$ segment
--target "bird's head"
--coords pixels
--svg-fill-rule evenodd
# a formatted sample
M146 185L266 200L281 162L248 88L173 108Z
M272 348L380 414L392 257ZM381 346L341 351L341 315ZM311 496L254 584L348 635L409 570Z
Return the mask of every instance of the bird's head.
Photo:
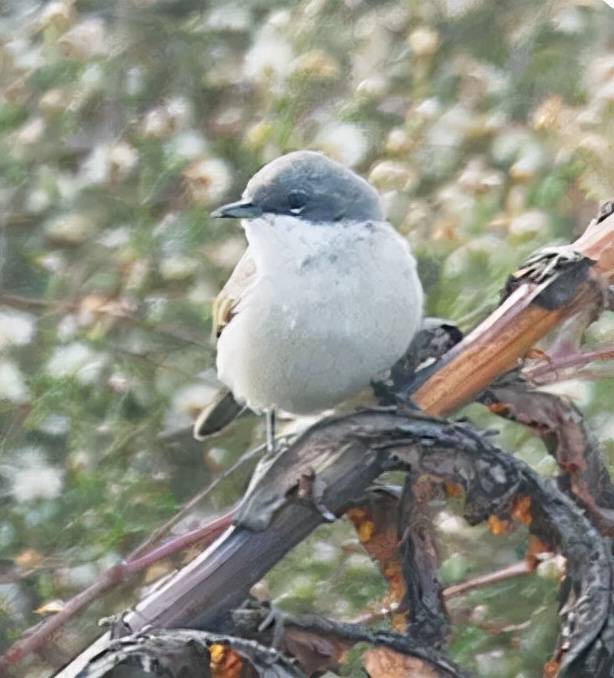
M253 219L266 215L289 215L311 223L327 223L345 220L350 221L383 220L383 214L380 199L374 188L366 181L349 169L320 153L311 151L296 151L277 158L260 169L248 182L241 200L222 206L212 213L213 217L248 219Z

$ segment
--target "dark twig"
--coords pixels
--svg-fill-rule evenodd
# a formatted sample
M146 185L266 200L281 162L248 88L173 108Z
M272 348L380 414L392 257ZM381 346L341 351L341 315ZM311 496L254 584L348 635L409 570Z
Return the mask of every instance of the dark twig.
M481 575L475 577L444 588L442 592L444 600L446 600L461 596L471 591L487 587L509 579L516 578L534 572L534 566L526 560L524 560L498 570ZM372 613L363 614L353 619L351 623L366 625L386 619L405 608L403 605L392 605L391 607Z
M317 660L313 655L313 650L309 657L309 665L304 667L309 673L329 667L334 669L338 667L340 657L351 646L360 642L365 642L377 647L384 647L401 654L414 657L422 661L427 667L435 669L440 675L460 678L466 675L461 668L428 643L414 638L410 635L369 629L363 625L337 621L313 614L295 615L283 612L279 615L284 634L282 640L286 651L294 650L300 657L304 649L297 650L298 645L314 645L316 640L325 641L332 638L341 642L341 646L332 649L337 651L336 662L330 662L330 657L325 655L321 657L322 667L316 665ZM250 606L233 611L232 617L236 630L245 636L263 641L270 641L270 632L263 636L262 622L268 611L260 607ZM332 648L326 647L327 652Z
M199 543L204 547L213 541L231 525L234 515L232 510L201 527L170 539L162 545L156 548L161 539L185 516L208 496L226 479L242 466L253 459L263 451L265 445L260 445L245 453L232 465L218 476L206 487L186 503L180 510L158 529L144 542L130 553L126 560L103 573L95 583L69 600L61 611L28 630L20 640L12 646L0 660L0 672L3 662L16 663L28 654L37 651L52 639L67 622L101 596L158 561L172 556L182 550Z
M411 637L439 648L444 648L449 630L449 620L445 609L442 588L437 576L439 565L439 556L432 522L428 509L428 503L434 494L433 484L427 479L415 479L408 473L401 502L400 539L404 578L407 585L406 606L409 611L409 623L408 632Z
M560 486L566 490L588 510L596 526L605 534L614 536L614 488L597 442L586 427L581 413L572 403L553 394L533 390L528 384L519 379L506 386L494 386L483 395L482 400L494 413L527 426L544 441L547 449L556 460L562 472L559 478Z
M193 345L204 351L211 353L213 349L211 345L179 333L175 330L158 326L153 327L146 321L131 313L126 309L113 308L101 301L100 305L91 311L93 315L107 318L117 323L133 325L157 335L166 337L180 343ZM57 302L50 300L28 297L2 292L0 296L0 306L6 306L23 310L51 314L57 314L73 312L77 312L81 310L78 302ZM129 354L133 357L142 358L143 356L136 354Z
M227 649L235 653L232 659L240 663L234 667L244 675L254 675L243 671L246 665L255 670L257 676L265 676L269 678L306 678L305 674L291 661L277 650L262 645L252 640L194 630L183 630L163 631L159 630L116 640L96 657L80 674L80 678L102 678L113 673L118 666L130 672L122 675L142 674L143 673L171 678L190 676L208 677L222 674L208 671L210 664L224 661Z

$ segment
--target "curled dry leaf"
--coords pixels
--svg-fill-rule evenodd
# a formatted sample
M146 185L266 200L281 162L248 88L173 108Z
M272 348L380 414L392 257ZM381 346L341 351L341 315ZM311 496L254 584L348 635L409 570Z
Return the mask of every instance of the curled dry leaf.
M417 658L400 654L388 648L377 647L369 650L363 655L363 665L371 678L406 678L410 676L413 678L438 678L438 674L424 662Z
M371 558L375 561L388 583L389 588L383 605L389 608L392 604L401 602L406 592L406 588L399 551L398 526L398 498L384 493L368 505L351 509L346 513L356 528L360 541Z

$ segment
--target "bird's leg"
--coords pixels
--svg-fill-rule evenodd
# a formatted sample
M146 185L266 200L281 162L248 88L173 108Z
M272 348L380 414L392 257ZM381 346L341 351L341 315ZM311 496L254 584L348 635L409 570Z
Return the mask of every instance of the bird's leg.
M258 632L262 632L272 626L273 631L272 636L271 645L274 649L279 650L282 648L282 644L285 631L285 613L273 602L268 603L269 610L265 618L258 627Z
M272 408L267 410L265 414L266 420L266 446L267 452L271 454L275 453L276 449L276 442L275 429L276 417L275 410Z

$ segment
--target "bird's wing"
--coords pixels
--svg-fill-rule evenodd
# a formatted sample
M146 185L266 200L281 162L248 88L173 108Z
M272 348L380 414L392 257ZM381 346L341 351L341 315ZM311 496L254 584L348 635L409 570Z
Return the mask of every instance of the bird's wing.
M196 420L193 427L193 435L198 440L203 440L209 436L220 432L245 410L245 406L237 402L230 391L226 389L222 389L200 414Z
M224 328L232 319L237 311L237 307L243 296L246 290L254 280L256 275L256 265L248 249L244 254L236 266L227 282L214 300L212 310L213 329L216 337L220 336Z
M255 279L256 273L256 265L248 249L237 264L230 277L213 302L212 313L212 321L215 337L219 338L224 329L237 313L237 308L246 291ZM201 413L195 422L193 432L196 439L201 440L224 429L231 422L245 409L244 405L237 403L229 389L223 388L212 401Z

